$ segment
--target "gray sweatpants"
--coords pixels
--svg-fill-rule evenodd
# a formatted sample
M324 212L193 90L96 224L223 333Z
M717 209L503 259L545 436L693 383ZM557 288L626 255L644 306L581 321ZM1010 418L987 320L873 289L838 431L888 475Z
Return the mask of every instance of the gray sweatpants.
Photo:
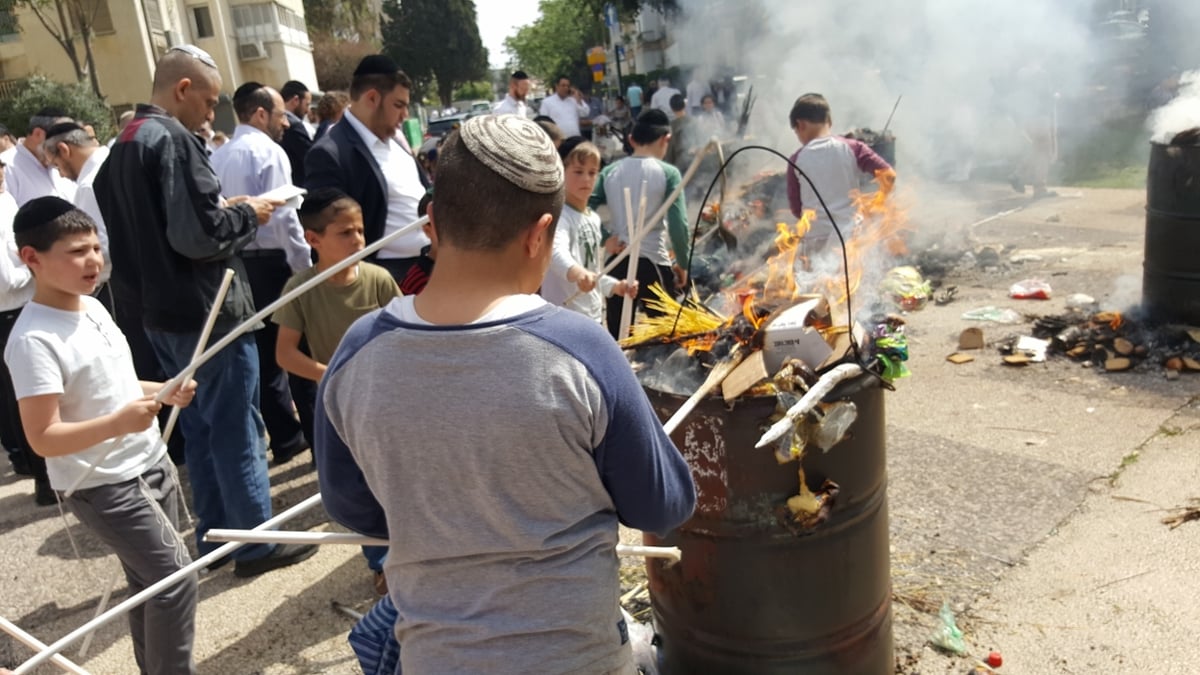
M191 559L185 544L178 534L178 484L165 456L160 462L137 478L120 483L79 490L65 500L72 513L115 551L122 565L132 593L136 593L189 564ZM146 675L191 675L195 673L193 655L194 623L198 594L198 578L193 574L128 613L135 656L140 672Z

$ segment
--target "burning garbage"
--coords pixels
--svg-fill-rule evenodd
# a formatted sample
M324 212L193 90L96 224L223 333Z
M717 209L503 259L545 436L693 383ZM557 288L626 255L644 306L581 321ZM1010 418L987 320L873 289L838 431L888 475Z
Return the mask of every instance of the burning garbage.
M902 212L886 203L884 194L858 195L860 219L849 236L841 265L806 258L803 245L813 214L807 213L796 223L777 222L767 259L751 255L731 269L706 299L695 286L685 298L677 299L657 285L646 307L652 311L634 324L622 343L645 388L691 397L666 425L670 432L703 399L720 389L727 404L744 397L777 399L774 426L755 444L759 448L773 446L779 464L802 461L809 446L828 452L848 434L858 414L853 403L829 397L838 385L857 378L873 378L886 385L907 375L908 348L902 317L868 309L864 322L850 321L855 295L865 284L898 306L914 310L925 304L932 290L913 267L893 269L884 279L877 278L879 251L903 248L897 241L907 223ZM838 493L838 483L827 479L810 487L801 466L797 491L786 503L790 522L810 529L825 521ZM706 209L706 217L745 240L755 209L721 207ZM759 176L742 195L754 197L751 203L770 200L769 177Z

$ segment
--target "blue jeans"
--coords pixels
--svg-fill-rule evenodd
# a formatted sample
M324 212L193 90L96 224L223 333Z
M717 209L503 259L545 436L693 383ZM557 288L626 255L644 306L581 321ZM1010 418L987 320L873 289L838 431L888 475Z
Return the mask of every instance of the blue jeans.
M369 569L373 572L382 572L389 548L386 546L362 546L362 553L368 564Z
M256 344L251 334L240 337L196 372L197 390L192 404L180 412L179 425L187 444L186 463L193 494L198 550L202 556L218 548L221 544L203 542L204 533L213 528L251 529L272 517L267 465L265 429L259 410L259 368ZM171 333L147 329L146 333L165 371L172 374L180 373L188 365L200 333ZM254 544L241 547L233 554L234 560L251 560L267 556L275 548L270 545Z

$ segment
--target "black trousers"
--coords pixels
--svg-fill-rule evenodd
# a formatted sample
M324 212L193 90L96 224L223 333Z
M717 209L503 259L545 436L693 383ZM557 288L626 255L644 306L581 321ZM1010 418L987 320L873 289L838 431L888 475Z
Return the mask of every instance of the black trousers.
M45 460L34 452L26 438L20 418L19 408L11 376L6 364L0 358L0 442L16 462L23 461L36 480L48 484ZM21 312L21 308L6 312L0 312L0 350L6 346L17 318Z
M295 411L288 375L277 363L275 354L278 326L267 319L264 327L254 333L258 353L261 391L260 410L269 435L272 452L291 453L308 445ZM265 307L279 298L286 283L292 273L284 253L278 250L251 250L241 252L254 302L257 308Z
M95 296L106 308L126 338L130 348L136 374L140 381L165 382L173 373L169 375L163 369L145 332L141 302L133 292L122 292L110 282L97 289ZM184 434L176 430L168 441L168 452L173 464L180 465L184 464L186 451ZM170 408L164 406L158 416L160 429L164 429L170 414Z
M637 278L639 288L634 307L635 313L639 310L651 315L658 314L644 306L645 299L654 297L649 287L656 282L673 295L676 291L674 272L670 267L658 265L642 257L637 267ZM607 300L606 313L606 323L610 334L619 340L620 320L625 297L615 295ZM626 279L628 272L628 257L611 270L610 275L619 280Z

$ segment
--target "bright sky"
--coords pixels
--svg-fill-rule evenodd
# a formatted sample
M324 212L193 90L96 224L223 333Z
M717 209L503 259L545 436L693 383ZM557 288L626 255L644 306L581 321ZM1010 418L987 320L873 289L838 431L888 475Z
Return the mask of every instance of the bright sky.
M484 45L489 51L490 64L494 68L504 67L509 59L503 47L504 39L515 33L518 27L531 23L540 16L539 0L476 0L476 9L481 37Z

